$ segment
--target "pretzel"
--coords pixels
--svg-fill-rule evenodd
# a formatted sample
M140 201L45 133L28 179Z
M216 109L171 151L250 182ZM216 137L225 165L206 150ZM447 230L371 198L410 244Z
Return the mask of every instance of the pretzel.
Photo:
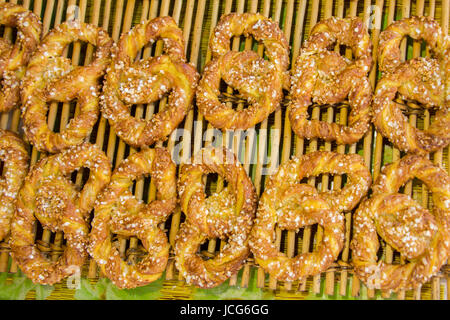
M0 5L0 24L9 27L13 27L17 28L17 34L16 41L13 45L9 40L4 39L0 39L0 77L3 79L2 84L2 89L0 93L0 112L7 112L19 105L20 99L20 83L24 75L28 61L39 43L42 31L42 25L38 16L21 6L11 3L6 3L2 2Z
M14 202L28 170L28 164L29 158L26 144L14 133L6 130L0 129L0 158L3 162L2 177L0 180L0 241L5 240L9 234L11 221L15 208Z
M19 192L16 203L16 207L11 226L11 255L24 273L35 283L52 285L73 274L80 270L87 256L87 250L89 227L87 222L97 196L109 181L110 177L111 166L107 157L97 146L86 143L70 147L57 154L41 159L29 172ZM65 248L61 257L56 261L48 260L35 243L34 228L37 219L43 227L55 232L62 231L66 240ZM73 171L80 169L85 166L90 169L89 177L82 190L78 191L70 180L70 176Z
M283 32L277 23L266 17L258 13L229 13L221 17L215 28L209 43L209 47L211 51L213 59L225 55L230 49L230 43L233 36L239 36L243 35L246 37L253 36L255 40L262 43L265 49L265 53L270 61L281 74L285 73L289 65L289 44Z
M370 288L398 291L403 289L407 290L418 287L437 273L448 257L450 250L450 179L444 170L432 164L429 160L418 155L409 155L383 168L382 173L373 186L372 198L364 200L356 211L353 223L354 228L353 239L351 243L352 255L352 262L356 275ZM433 199L433 207L432 212L421 206L407 195L398 193L401 186L414 177L423 181L432 193ZM377 258L379 247L378 234L387 243L402 254L409 261L405 264L389 264Z
M288 79L287 70L289 63L289 45L283 33L275 22L259 14L253 13L246 13L240 14L233 13L222 16L213 33L209 44L213 59L206 65L196 93L196 99L199 110L214 127L222 129L247 129L262 121L280 106L283 86L287 87ZM251 35L258 41L263 43L268 60L265 60L253 51L245 50L241 52L230 52L230 41L232 36ZM249 104L247 108L237 111L219 100L221 78L236 90L239 90L240 94Z
M248 238L251 228L257 202L256 192L250 179L233 153L224 148L204 148L193 158L201 161L197 163L182 165L178 184L181 207L186 215L186 221L182 225L176 238L174 247L176 267L187 282L202 288L210 288L218 286L241 268L250 252L248 245ZM197 254L198 248L205 240L212 238L228 239L227 243L216 257L205 261ZM204 192L205 185L202 181L203 175L216 172L230 184L219 193L214 194L207 198Z
M449 80L450 68L449 50L450 46L450 38L444 36L437 22L429 18L423 17L413 17L398 21L389 26L381 35L379 55L379 61L383 76L377 85L373 101L373 107L374 113L373 122L377 130L386 137L400 150L411 153L424 154L438 150L450 144L450 103L448 98L450 94L450 84ZM402 112L402 105L393 101L398 93L402 99L414 101L420 103L419 107L430 109L437 109L435 118L429 128L421 130L412 126ZM400 63L400 42L407 34L416 39L424 39L435 57L431 58L420 57Z
M339 144L351 144L357 142L365 133L369 127L371 116L370 107L372 91L367 75L372 66L371 43L369 35L361 19L357 17L343 19L332 17L316 24L312 30L309 39L305 41L293 68L291 79L291 101L289 107L289 118L294 132L300 137L308 139L319 138L328 141L335 141ZM308 119L308 109L312 103L321 105L342 103L347 97L350 110L348 125L337 124L314 119ZM351 48L355 58L352 62L335 52L328 51L329 47L337 43Z
M423 16L414 16L391 23L380 35L380 40L378 50L378 60L379 68L383 74L395 72L396 68L405 63L402 60L402 54L400 44L405 37L409 36L415 40L424 40L432 56L425 59L432 60L443 62L448 59L448 37L445 36L438 22L429 17Z
M82 23L78 21L71 21L60 24L45 36L29 63L22 85L22 113L24 124L23 126L26 138L40 151L55 153L71 146L80 144L88 137L98 118L99 108L99 94L100 90L99 79L103 76L110 59L110 50L113 42L106 31L93 25ZM58 133L53 132L49 129L46 118L49 102L69 102L76 99L78 103L80 112L69 122L67 126ZM78 40L85 41L96 47L93 61L86 66L73 66L70 59L62 57L63 51L70 43Z
M177 204L176 187L176 167L167 151L162 148L150 149L146 148L122 161L112 174L111 181L101 194L97 201L90 239L89 251L105 275L119 288L132 288L145 285L159 278L165 269L169 255L169 245L165 232L158 227L172 212ZM132 265L122 260L118 250L113 244L111 233L126 237L135 236L142 241L143 248L148 252L139 263ZM157 189L157 199L148 204L139 201L130 193L130 188L133 184L133 180L139 179L149 174Z
M182 32L171 17L160 17L140 23L127 33L122 35L114 54L114 58L107 74L102 97L102 112L119 137L129 144L136 147L151 145L157 141L163 141L182 121L187 113L192 107L192 103L199 76L195 68L185 62L184 43ZM135 118L130 113L131 104L137 104L152 103L162 98L169 91L168 105L157 113L149 120ZM134 62L140 49L158 39L163 39L165 55Z
M294 158L280 166L277 172L269 178L263 194L260 199L255 223L250 236L250 247L257 263L278 280L291 281L302 279L310 275L315 275L327 269L337 258L344 244L344 219L341 212L353 209L367 192L370 186L371 180L370 174L362 159L359 155L352 154L345 155L332 152L316 151L302 156ZM300 254L292 258L288 258L278 250L274 242L275 238L275 226L289 230L297 230L302 227L318 223L324 228L324 239L318 244L316 252ZM299 183L305 177L317 176L322 173L341 174L347 174L348 182L341 191L318 192L313 186Z

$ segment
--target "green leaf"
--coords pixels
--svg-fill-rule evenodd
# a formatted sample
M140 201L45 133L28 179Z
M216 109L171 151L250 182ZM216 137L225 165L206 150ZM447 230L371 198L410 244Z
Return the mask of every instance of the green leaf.
M214 288L208 289L201 289L195 288L193 292L193 299L198 300L268 300L274 299L274 294L270 291L262 289L257 287L257 270L252 268L251 272L248 287L246 288L239 286L241 285L233 286L229 286L228 281ZM237 283L239 284L241 283L242 275L239 273Z
M31 280L22 275L18 273L13 274L9 280L7 273L2 273L0 277L0 299L5 300L24 300L28 292L33 289L38 285L33 284Z
M165 277L164 275L157 280L153 282L148 285L131 289L120 289L110 282L106 290L106 299L109 300L154 300L158 299L161 295L161 291Z
M46 285L35 285L36 299L37 300L44 300L53 292L54 288L54 286Z
M103 278L96 281L84 278L81 278L80 284L80 288L75 291L74 298L78 300L105 300L106 285L107 286L106 282L110 280L108 280Z
M161 278L146 286L134 288L135 289L118 289L108 278L102 278L97 281L83 278L81 279L80 288L76 290L74 298L78 300L153 300L157 299L161 296L161 292L164 276L161 277Z

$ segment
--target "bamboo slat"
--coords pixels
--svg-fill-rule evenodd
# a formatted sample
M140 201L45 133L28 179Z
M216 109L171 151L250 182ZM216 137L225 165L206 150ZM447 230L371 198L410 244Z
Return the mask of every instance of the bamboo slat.
M450 0L400 0L323 0L319 1L293 0L272 1L268 0L186 0L47 0L10 0L34 11L42 18L44 34L65 20L76 19L101 26L117 41L120 35L141 21L164 15L171 15L183 30L187 60L201 72L211 56L207 41L223 13L236 12L258 12L278 22L291 46L291 65L297 57L300 47L314 25L322 19L332 16L358 16L363 19L370 33L373 45L374 65L369 75L371 85L375 87L379 74L376 61L379 33L393 21L413 15L424 15L435 17L448 34ZM221 131L213 128L197 110L195 105L178 128L183 129L182 135L175 130L166 142L157 144L167 147L178 164L187 160L202 148L211 144L223 145L234 151L254 183L259 196L263 191L267 175L274 172L279 165L294 155L299 156L315 150L330 150L342 153L360 153L371 170L374 180L379 174L382 166L404 155L371 127L362 140L350 146L340 146L315 139L308 141L298 137L292 132L285 104L266 120L247 131ZM251 270L257 268L257 286L275 291L278 298L304 298L306 292L358 296L364 290L369 298L393 296L389 293L367 289L354 275L350 266L351 258L350 248L352 212L345 212L345 239L344 248L337 263L323 274L299 281L280 283L268 275L250 258L240 272L241 283L235 274L229 281L229 285L248 286ZM323 231L321 227L309 226L298 232L276 229L276 245L289 256L313 250L322 239ZM117 136L104 118L100 118L88 140L102 148L115 167L125 158L138 150L129 147ZM450 276L443 272L421 288L396 294L397 299L449 299ZM48 119L49 128L57 130L63 128L80 110L75 103L54 103L49 106ZM53 260L58 258L64 245L63 233L54 234L38 226L36 232L37 240ZM71 59L74 65L86 65L91 61L95 47L76 42L63 54ZM347 107L322 109L314 107L311 118L346 124L349 111ZM345 178L338 176L323 175L307 181L323 191L343 188ZM156 197L155 187L150 178L136 180L132 190L138 199L150 201ZM432 206L426 186L409 181L403 191L426 207ZM150 119L154 113L165 108L167 101L165 97L158 102L134 106L132 111L135 117ZM136 238L119 237L118 241L121 257L131 262L141 242ZM167 230L169 242L173 245L178 230L185 217L178 206L170 219L161 227ZM0 114L0 127L21 133L20 109ZM231 50L255 50L260 56L264 56L264 47L250 38L233 38ZM17 272L17 266L10 260L7 243L1 243L0 248L0 272ZM403 41L401 48L404 59L424 55L419 41ZM450 173L449 148L429 155L434 163L443 167ZM433 120L433 115L427 110L421 118L414 114L409 116L410 124L426 129ZM200 248L206 255L215 256L226 241L211 239ZM165 274L165 283L172 283L182 279L175 267L172 252ZM162 41L146 47L138 54L139 59L162 54ZM383 245L385 261L391 263L406 263L389 245ZM99 277L95 263L91 259L82 274L92 279ZM221 177L207 184L208 191L220 192L225 185ZM46 155L30 147L31 165ZM177 282L172 298L189 295ZM84 173L81 169L73 180L79 188L83 185ZM13 34L11 28L4 28L2 37L12 40ZM231 103L238 110L246 107L241 103ZM63 287L61 295L65 297L71 292ZM353 53L347 48L346 57L351 59ZM228 93L233 93L233 88L227 88Z

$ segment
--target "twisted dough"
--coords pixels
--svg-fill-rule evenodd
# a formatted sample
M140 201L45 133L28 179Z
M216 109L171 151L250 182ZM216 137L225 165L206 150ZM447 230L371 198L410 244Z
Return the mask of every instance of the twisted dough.
M363 201L356 212L353 223L354 233L351 245L352 251L352 262L354 266L356 275L370 288L384 289L397 291L402 289L406 290L419 287L437 273L450 255L450 179L444 170L434 165L427 159L417 155L409 155L383 168L382 173L373 186L373 194L371 198ZM432 214L408 196L397 192L403 184L415 177L423 181L432 193L433 199L433 205ZM379 242L377 233L385 241L402 254L410 262L400 265L388 264L378 258Z
M199 110L214 127L222 129L247 129L264 120L271 113L281 105L283 83L287 88L288 76L286 72L289 62L289 45L283 33L276 22L259 14L251 13L240 14L233 13L222 16L214 30L209 45L212 52L213 59L206 65L196 93L196 99ZM245 50L241 52L230 52L230 41L232 37L242 35L247 36L252 35L258 41L263 43L268 60L265 60L253 51ZM219 100L221 79L238 91L249 104L248 108L237 111Z
M204 148L194 158L194 164L186 164L182 165L178 186L182 210L186 215L186 221L182 224L175 243L175 260L176 266L188 283L192 283L201 288L211 288L219 285L239 270L242 266L249 254L248 239L257 203L257 198L253 184L243 168L233 153L224 148ZM227 239L227 243L216 257L205 261L197 254L198 248L205 240L210 238ZM213 172L217 173L227 181L228 185L219 193L214 194L207 198L204 191L205 185L202 179L204 175Z
M112 175L110 184L106 187L99 197L95 209L95 215L90 236L89 252L100 267L103 273L119 288L132 288L145 285L159 278L166 267L169 255L169 245L166 235L158 226L173 212L177 202L176 189L176 167L167 151L163 148L150 149L146 148L141 151L130 156L117 167ZM119 252L112 242L111 233L127 237L135 236L141 240L143 246L148 253L137 265L130 265L121 259ZM134 180L139 179L149 174L157 189L157 199L148 204L137 200L130 191Z
M449 56L450 44L450 38L443 35L442 31L437 22L427 17L411 17L394 23L381 33L381 37L378 57L383 76L377 85L373 102L374 116L373 121L376 128L381 134L389 139L400 150L412 153L424 154L441 149L450 143L450 60ZM399 104L393 101L398 93L402 99L414 100L421 104L423 108L437 109L436 116L430 127L425 130L421 130L412 126L402 112ZM404 62L400 61L400 41L408 35L415 39L424 39L434 57L420 57Z
M92 210L97 196L110 179L111 166L107 157L97 146L86 143L66 149L60 153L41 159L31 170L27 176L17 198L16 207L11 226L11 255L24 273L35 283L46 284L54 284L71 275L81 268L87 256L87 247L89 227L87 221ZM66 240L64 252L57 261L50 261L37 247L35 243L34 227L37 219L45 229L46 228L53 232L62 231ZM70 176L73 171L80 169L85 166L90 169L89 177L82 190L78 191L70 180Z
M324 271L338 256L344 244L344 219L340 212L351 210L368 191L371 181L371 177L368 169L359 155L345 155L332 152L317 151L293 159L280 166L277 173L270 177L259 202L256 220L250 236L250 247L257 263L278 280L291 281L302 279L307 276L317 274ZM277 249L275 242L275 228L277 224L281 229L296 230L302 227L318 223L324 228L324 239L319 243L315 252L300 254L292 258L287 257ZM322 173L341 174L347 174L348 181L342 190L318 193L313 186L298 183L305 177L317 176Z
M182 32L171 17L158 17L135 26L132 30L122 35L114 54L114 58L107 74L102 97L102 112L116 132L126 143L136 147L151 145L157 141L163 141L181 122L192 107L192 103L199 76L195 68L185 62L184 43ZM152 103L162 98L169 91L168 106L152 116L150 120L134 118L130 113L131 104ZM145 45L162 38L166 55L134 62L138 53Z
M289 118L294 132L300 137L309 139L318 138L328 141L335 141L339 144L351 144L359 140L368 129L371 117L370 106L372 94L370 85L367 75L372 66L371 43L369 35L361 19L356 17L342 19L334 17L316 23L309 38L303 45L292 72L291 83L291 100L289 112ZM347 96L349 105L351 109L347 126L308 118L308 109L312 102L319 104L334 104L342 102ZM349 61L335 52L328 51L329 47L336 43L347 46L352 49L355 60Z
M396 21L389 25L380 35L380 40L378 50L378 62L380 70L384 73L393 73L397 67L404 63L402 60L402 55L400 45L403 39L408 36L416 40L424 40L432 56L429 60L436 60L441 61L448 60L448 39L444 34L438 22L429 17L423 16L414 16L409 18L405 18L399 21Z
M70 21L59 25L45 36L29 63L23 82L22 91L22 113L24 124L23 126L26 138L39 150L54 153L74 145L81 144L90 133L97 120L99 111L99 95L100 89L99 80L103 75L110 60L110 50L113 42L106 31L93 25L82 23L78 21ZM49 129L46 117L48 109L47 103L56 101L63 102L69 102L76 98L80 109L79 114L75 116L61 132L55 133ZM65 48L72 42L78 40L85 41L97 47L92 62L86 66L72 66L71 60L60 56Z
M15 44L11 44L7 39L0 39L0 77L3 79L2 84L2 89L0 92L0 112L6 112L18 106L20 101L20 83L24 75L29 60L39 43L42 31L42 25L38 16L21 6L15 4L2 2L0 5L0 24L9 27L17 27L17 35Z
M0 242L6 239L10 232L11 219L15 209L15 200L28 170L28 164L29 158L26 144L21 140L19 136L12 132L0 129L0 158L3 163L2 176L0 180Z

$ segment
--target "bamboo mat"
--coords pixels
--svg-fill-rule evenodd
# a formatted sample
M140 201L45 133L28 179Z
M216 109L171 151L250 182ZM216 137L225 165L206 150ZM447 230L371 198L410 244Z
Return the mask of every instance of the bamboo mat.
M166 15L172 16L183 30L187 59L201 71L211 57L208 47L209 36L221 15L230 12L260 12L278 22L291 44L291 61L295 60L302 42L306 39L312 26L319 20L332 16L343 17L357 15L363 19L370 32L375 53L380 32L393 21L413 15L425 15L434 17L448 34L450 0L435 1L331 0L318 1L218 0L160 0L80 0L16 1L9 1L19 3L41 16L45 33L64 20L79 19L105 28L116 42L121 34L140 21ZM309 141L297 138L291 130L285 106L251 130L219 133L193 108L179 127L185 129L182 138L175 131L164 144L176 158L186 159L203 147L212 143L224 144L236 153L255 184L258 194L262 194L266 176L293 155L300 155L315 150L332 150L341 153L357 153L362 155L376 179L382 166L401 157L401 153L371 128L362 140L352 145L342 146L314 139ZM241 269L239 277L235 276L229 280L229 286L247 286L251 271L256 269L257 285L275 293L275 299L306 299L311 294L357 297L364 291L368 298L382 297L389 298L389 294L368 289L354 277L350 266L351 212L346 214L346 242L338 262L325 273L308 279L302 283L278 282L267 275L250 261ZM276 244L289 256L313 250L324 234L322 228L311 226L297 232L276 230ZM103 148L115 168L124 158L135 151L117 137L105 119L100 118L88 140ZM450 278L445 266L439 275L415 291L399 292L395 297L399 299L449 299ZM192 297L192 288L183 284L171 258L166 270L162 299L188 299ZM65 126L71 118L79 112L76 103L51 104L48 115L49 126L56 131ZM38 228L35 238L42 250L47 250L52 259L58 259L63 243L63 235ZM340 108L313 108L312 118L346 124L348 111L345 106ZM92 46L76 42L64 53L77 65L88 64L92 57ZM404 192L428 207L432 204L425 186L413 180L405 186ZM321 190L341 188L345 181L344 177L323 175L307 181ZM137 198L149 201L155 198L155 188L150 179L141 179L135 183L133 190ZM149 118L156 112L164 108L166 103L165 98L158 103L134 106L132 111L135 116ZM0 126L21 133L19 109L0 116ZM122 257L126 259L133 255L140 243L136 238L117 238ZM10 259L7 246L3 242L0 246L0 272L17 273L17 267ZM165 225L172 245L180 224L185 219L178 208ZM263 47L251 40L241 37L232 40L232 50L253 49L263 56ZM407 40L402 45L404 56L409 58L427 54L419 42ZM428 127L434 115L427 110L423 115L409 115L409 122L420 128ZM56 286L49 299L71 299L75 292L62 283ZM387 262L404 263L403 258L388 245L383 244L381 254ZM432 161L449 171L448 148L430 155ZM211 240L200 248L205 255L213 255L224 245L219 241ZM162 44L158 42L140 52L142 58L162 54ZM82 276L96 280L99 276L95 262L88 261ZM208 182L208 190L219 191L225 185L219 177ZM32 148L30 152L32 164L45 155ZM370 74L370 81L374 87L379 76L375 65ZM85 178L80 170L73 180L80 187ZM9 27L1 30L5 38L14 36ZM29 293L26 298L33 299L35 294ZM238 109L244 106L238 103Z

